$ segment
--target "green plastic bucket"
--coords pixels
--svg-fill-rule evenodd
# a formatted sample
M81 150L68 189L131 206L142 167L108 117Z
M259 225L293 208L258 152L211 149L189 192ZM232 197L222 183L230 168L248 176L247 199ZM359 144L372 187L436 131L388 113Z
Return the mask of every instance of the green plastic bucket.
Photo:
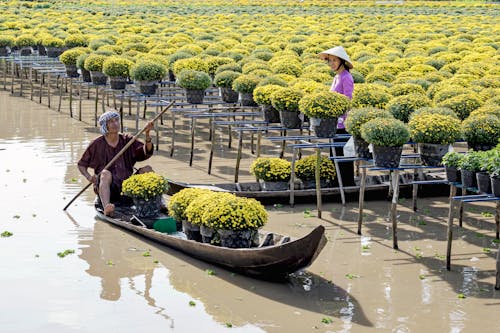
M173 233L177 231L175 218L171 217L167 217L165 218L157 219L155 223L153 225L153 229L160 232L165 233Z

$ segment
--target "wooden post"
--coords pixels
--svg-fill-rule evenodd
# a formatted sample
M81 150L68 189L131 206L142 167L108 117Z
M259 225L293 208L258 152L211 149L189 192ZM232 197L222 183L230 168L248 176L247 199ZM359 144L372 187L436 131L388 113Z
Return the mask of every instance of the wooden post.
M208 167L208 174L211 174L212 162L213 162L214 148L216 139L215 138L215 122L212 122L211 125L210 129L211 135L211 143L209 156Z
M98 117L98 108L99 94L98 85L96 85L95 88L95 109L94 122L94 126L97 127Z
M239 130L238 135L239 133L238 142L237 157L235 171L235 183L239 182L238 181L239 174L239 170L242 152L243 138L243 132Z
M317 204L318 218L322 219L322 202L321 191L320 176L321 156L321 152L320 148L316 148L316 161L315 176L316 190Z
M296 148L292 148L292 155L291 168L290 187L290 192L289 203L292 208L294 205L294 198L295 192L294 194L295 188L295 171L296 157L297 153L296 152Z
M358 217L358 232L357 230L358 235L361 235L361 231L363 218L364 200L364 197L366 185L366 172L367 174L366 168L361 168L361 180L359 194L359 201L358 212L359 210Z
M448 215L447 234L447 243L446 264L446 269L449 271L451 268L451 256L452 236L453 218L453 198L456 194L456 188L457 187L450 183L449 209Z
M50 109L51 105L51 75L50 70L47 74L47 80L48 86L47 90L48 106Z
M460 200L459 205L459 227L461 228L463 223L463 219L464 207L463 202L464 201ZM461 192L462 196L465 196L467 193L467 191L465 187L462 187Z
M30 90L30 100L33 100L33 92L34 88L33 81L33 68L34 67L30 66L29 73Z
M14 60L13 58L11 69L12 67L11 76L11 94L14 94L14 89L15 77L16 65Z
M262 131L260 130L258 130L257 135L257 141L256 156L257 158L260 157L261 149L262 133Z
M496 264L496 278L495 289L498 290L500 289L500 251L497 251Z
M393 190L393 194L391 206L391 214L390 212L391 217L392 227L393 247L394 249L398 249L397 233L397 208L399 193L399 170L397 169L392 172Z
M189 166L192 166L194 154L194 150L195 134L196 121L194 117L192 117L191 120L191 136L190 153L190 157Z
M498 241L500 234L500 203L498 200L496 203L496 212L495 216L496 230L496 238Z
M418 184L413 183L412 195L412 199L413 211L416 212L418 210L417 203L418 188ZM415 182L415 177L414 180Z
M43 89L43 85L45 81L45 73L42 73L41 75L39 91L39 102L41 105L42 101Z
M171 144L170 153L170 157L172 157L174 152L175 146L175 131L176 129L175 112L172 112L172 135Z
M70 117L73 118L73 91L72 78L68 78L69 82L69 105Z
M83 120L82 119L82 87L83 83L79 83L78 86L79 104L79 121Z
M63 82L65 79L58 74L56 80L57 84L55 85L59 87L59 95L58 108L58 112L61 112L62 97L63 93ZM61 79L61 84L59 84L59 79Z
M284 157L284 154L286 145L286 141L284 140L282 140L281 147L281 149L279 157L282 158ZM287 133L286 129L285 128L282 132L282 136L285 136L286 138Z

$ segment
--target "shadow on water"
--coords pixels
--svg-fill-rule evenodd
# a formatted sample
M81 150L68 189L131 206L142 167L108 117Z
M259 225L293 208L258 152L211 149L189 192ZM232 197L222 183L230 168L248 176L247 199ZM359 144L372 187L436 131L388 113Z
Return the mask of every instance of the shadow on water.
M194 298L202 298L207 305L213 300L221 300L221 289L230 294L233 287L236 292L249 292L258 298L253 303L259 302L260 297L296 308L326 316L337 317L363 326L372 327L373 325L366 316L360 304L347 291L318 275L305 271L298 272L282 283L259 280L233 273L222 268L198 260L133 233L105 223L101 221L96 221L92 236L80 237L81 253L80 257L90 265L86 271L89 275L101 278L102 288L100 298L114 302L120 299L122 290L121 279L127 279L129 288L146 299L147 303L166 319L170 319L157 304L150 292L153 274L158 265L151 260L138 262L136 251L143 251L133 248L124 248L124 237L110 234L118 229L127 235L137 238L155 253L155 259L172 271L169 283L178 291L187 293ZM240 303L230 309L250 322L256 320L250 314L247 303ZM136 289L133 277L144 276L145 288L143 292ZM172 257L187 264L187 268L172 268ZM207 280L207 268L216 273L216 279ZM113 258L112 263L108 259ZM213 307L207 306L207 310Z
M479 298L500 298L500 292L494 290L495 284L482 281L496 276L496 260L497 252L492 250L498 247L498 242L492 237L487 236L482 232L495 230L495 224L482 218L468 215L467 212L476 213L484 213L495 208L486 206L466 207L463 220L463 226L459 227L457 215L454 219L451 264L451 271L446 271L446 254L448 208L445 204L442 208L434 206L421 209L417 212L399 210L398 215L398 236L399 248L398 253L404 254L406 258L385 259L397 265L423 265L427 267L430 277L435 276L447 282L456 293ZM385 242L393 238L388 215L384 218L380 218L384 213L384 206L387 206L387 213L390 209L390 203L386 204L371 203L369 208L373 210L373 214L368 214L363 218L362 235L370 235L371 241L377 243L388 251L392 250L392 242ZM407 240L414 241L439 241L442 247L434 250L434 256L422 256L420 247L415 247L413 252L402 249L402 242ZM348 234L354 235L352 239L347 241L358 243L360 237L352 226L345 226L327 218L324 221ZM482 256L487 256L491 262L490 269L477 269L472 262L468 265L460 264L465 261L469 262L477 260ZM336 219L350 222L357 221L357 212L348 212L343 207ZM474 252L454 254L457 241L465 242L474 246ZM325 230L332 230L331 226Z

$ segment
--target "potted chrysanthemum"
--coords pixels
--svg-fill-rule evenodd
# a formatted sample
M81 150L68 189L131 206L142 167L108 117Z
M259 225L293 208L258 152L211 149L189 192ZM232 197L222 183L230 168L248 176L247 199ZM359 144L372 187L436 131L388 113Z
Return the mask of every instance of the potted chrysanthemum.
M437 114L421 113L412 117L408 125L411 137L414 141L418 143L418 147L422 163L429 166L438 166L442 165L442 158L448 151L451 144L460 137L460 121L455 117L447 115Z
M462 122L462 130L464 138L467 142L469 147L476 151L483 150L487 150L491 149L497 145L500 134L500 120L496 115L490 114L476 114L470 116Z
M168 189L168 181L162 176L153 172L146 173L133 175L122 182L122 195L130 197L133 199L137 217L152 217L157 216L160 210L161 201L161 197Z
M325 91L305 95L299 102L299 110L307 116L309 117L311 130L314 130L317 137L333 137L336 133L338 117L347 112L350 105L350 99L344 95L335 92Z
M110 85L112 89L121 90L125 89L126 83L128 79L129 75L130 68L133 66L133 62L129 59L117 56L111 56L104 61L103 66L103 73L110 78Z
M238 92L234 91L232 88L233 81L238 78L241 74L240 72L232 71L228 70L224 71L215 74L214 81L215 86L219 87L221 92L222 100L229 103L236 103L238 100Z
M272 104L275 109L279 111L281 123L283 127L287 128L292 129L300 128L302 124L302 120L300 116L299 103L300 99L303 97L303 93L298 89L286 87L278 88L274 93L272 93L270 98Z
M77 77L80 75L78 74L77 61L78 57L82 55L87 53L86 49L82 48L74 48L63 52L60 56L60 61L65 65L67 77Z
M91 80L94 85L105 85L107 81L107 76L102 72L102 68L103 64L107 57L100 54L92 53L85 58L84 64L84 68L90 72Z
M279 113L272 105L271 99L271 95L278 89L282 88L281 86L273 84L266 84L268 85L257 86L253 92L254 99L256 103L260 106L264 116L264 120L270 123L279 123L280 121Z
M204 96L205 94L205 90L210 86L211 82L210 76L207 73L200 71L186 69L177 74L177 84L181 87L185 89L187 102L193 104L199 104L203 103Z
M254 199L238 197L232 194L218 192L208 198L199 198L203 201L198 204L194 201L188 208L188 215L193 208L199 213L201 210L200 219L201 224L216 230L220 238L220 243L222 247L239 248L248 248L252 245L254 236L259 228L267 223L268 215L265 209L261 203Z
M178 230L182 229L188 238L196 240L201 239L200 231L199 226L194 225L190 222L189 222L186 214L186 210L193 200L194 200L198 197L213 192L207 189L191 188L186 188L171 196L171 197L168 203L168 208L169 214L175 218L177 222L177 226Z
M369 144L362 138L361 133L361 126L367 122L373 119L380 118L393 118L392 114L389 111L372 107L365 107L361 108L356 108L351 110L345 122L345 127L347 132L351 134L353 138L355 151L358 157L371 159L372 155L369 149Z
M231 88L239 93L239 99L242 106L257 106L254 100L253 95L254 90L257 86L261 79L257 76L250 74L243 74L234 80Z
M302 181L302 185L304 189L316 188L315 178L317 159L316 155L310 155L310 156L303 158L296 162L295 167L295 173L300 180ZM319 165L320 185L321 187L325 187L330 185L336 175L336 171L334 163L329 158L325 156L321 156Z
M254 160L250 167L250 173L256 176L257 180L262 181L263 190L269 191L286 190L289 188L289 182L291 175L291 164L289 161L279 158L265 158L261 157Z
M403 146L410 138L410 134L406 125L401 121L394 118L377 118L369 121L361 126L361 135L364 140L373 145L373 152L375 164L377 166L387 168L395 168L399 166L400 160L402 154Z
M130 68L130 75L132 79L136 82L139 88L140 93L147 95L154 95L158 87L158 82L164 78L167 72L166 67L161 63L157 61L149 60L140 60Z

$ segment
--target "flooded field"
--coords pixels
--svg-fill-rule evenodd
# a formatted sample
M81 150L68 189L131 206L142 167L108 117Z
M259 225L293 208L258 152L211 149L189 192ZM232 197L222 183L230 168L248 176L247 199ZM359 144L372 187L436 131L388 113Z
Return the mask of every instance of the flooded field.
M391 229L388 221L389 201L367 201L363 236L357 236L357 202L348 203L344 208L339 202L324 203L323 219L317 219L314 205L282 205L266 206L271 216L267 229L300 237L320 223L327 228L328 243L313 265L285 283L278 284L251 279L199 261L96 220L93 205L94 196L90 190L81 195L65 213L62 209L86 184L75 165L89 142L99 134L88 116L85 123L70 118L67 111L59 113L44 106L2 91L0 95L0 232L9 231L13 236L0 238L0 260L2 267L0 277L0 332L207 332L495 332L500 330L500 292L494 290L495 257L498 246L494 241L494 204L466 204L463 229L455 226L451 272L445 269L447 197L419 199L420 212L414 214L408 201L401 199L399 210L399 251L392 250ZM161 143L159 154L147 161L156 171L174 179L204 182L232 181L234 148L217 152L213 177L206 174L206 144L198 144L193 168L188 166L187 129L179 127L179 149L173 158L167 157L168 142ZM243 160L242 177L249 177L247 171L251 158ZM134 124L130 119L125 126L131 128ZM166 124L161 133L171 131ZM147 250L152 256L143 256Z

